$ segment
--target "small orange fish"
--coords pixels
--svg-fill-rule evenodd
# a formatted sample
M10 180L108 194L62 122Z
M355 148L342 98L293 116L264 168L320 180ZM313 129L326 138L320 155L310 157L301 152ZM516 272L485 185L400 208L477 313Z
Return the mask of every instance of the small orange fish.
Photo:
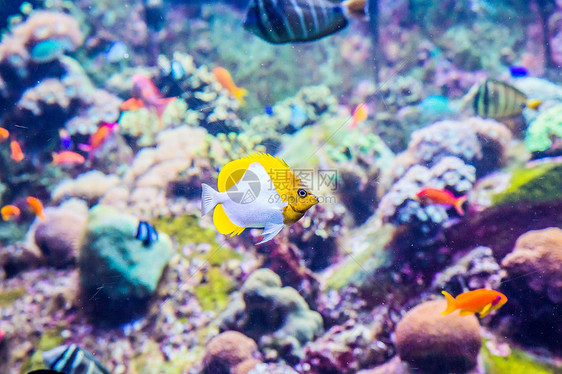
M464 211L462 206L467 199L467 196L455 197L450 191L443 189L428 188L424 188L416 194L416 199L423 202L427 202L431 204L449 205L454 207L458 214L462 216L464 215Z
M212 71L215 77L220 84L225 89L231 94L239 101L241 105L245 105L244 97L248 94L248 90L236 86L229 72L225 68L219 67L215 67Z
M362 104L357 105L354 110L352 116L352 121L348 127L349 129L353 129L354 128L360 123L367 119L368 115L368 108L366 104L362 103Z
M446 297L447 303L447 309L441 314L445 315L450 313L460 308L460 315L463 316L478 313L481 318L485 317L491 312L500 308L507 302L507 297L503 294L497 291L485 289L479 289L467 292L458 295L455 300L455 298L445 291L441 293Z
M29 207L32 212L38 217L43 220L45 219L44 207L40 200L34 197L29 196L26 200Z
M0 128L0 142L4 141L8 139L10 134L8 130L4 128Z
M11 158L16 162L21 162L24 158L24 153L23 153L20 145L16 140L12 140L10 143L11 153Z
M53 160L51 165L80 165L85 162L85 158L81 155L75 152L69 151L64 151L57 153L52 153Z
M20 216L21 212L19 208L17 206L13 205L7 205L3 207L2 207L0 211L1 216L4 221L8 221L12 219L14 219Z
M105 123L105 122L99 126L95 133L91 134L89 140L88 144L79 144L78 147L81 151L89 152L89 159L93 158L93 153L104 144L111 135L115 128L119 125L116 123Z
M175 100L177 97L164 98L163 95L150 78L141 74L136 74L132 76L133 86L133 98L126 101L121 107L122 110L136 110L143 107L155 110L161 125L161 117L168 104Z

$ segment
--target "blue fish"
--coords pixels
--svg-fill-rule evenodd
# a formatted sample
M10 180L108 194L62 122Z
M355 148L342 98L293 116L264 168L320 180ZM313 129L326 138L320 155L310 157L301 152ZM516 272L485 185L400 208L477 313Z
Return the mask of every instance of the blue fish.
M292 104L291 109L290 124L293 128L298 129L306 122L308 118L306 112L301 106Z
M127 47L123 42L117 41L111 44L111 45L105 54L106 60L109 62L113 63L118 62L127 57L128 57Z
M104 368L102 364L90 353L82 349L76 344L59 346L49 351L43 352L42 357L44 361L51 370L54 370L63 374L82 374L86 373L93 374L110 374L108 370ZM47 370L45 374L50 373Z
M30 54L33 61L37 63L46 63L55 60L66 52L72 50L73 46L69 39L47 39L35 44L31 50Z
M516 78L520 77L524 77L528 75L528 73L527 69L523 66L510 66L509 69L512 77Z
M63 129L59 129L59 135L61 143L61 148L64 150L71 150L73 147L73 143L69 134L67 130Z
M271 105L265 105L264 110L265 108L265 113L270 116L274 115L273 114L273 110Z
M137 233L135 239L142 241L143 245L146 247L150 245L158 240L158 234L152 225L145 221L140 221L137 229Z

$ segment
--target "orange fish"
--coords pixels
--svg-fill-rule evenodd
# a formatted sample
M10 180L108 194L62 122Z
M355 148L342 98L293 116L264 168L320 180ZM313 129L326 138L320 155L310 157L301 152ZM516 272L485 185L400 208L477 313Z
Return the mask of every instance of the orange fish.
M0 128L0 142L4 141L8 139L10 134L8 130L4 128Z
M136 110L145 107L149 109L155 109L159 120L161 122L161 117L168 104L176 99L176 97L164 98L162 93L154 84L150 78L140 74L136 74L132 76L133 86L133 98L130 99L124 102L121 107L122 110Z
M24 153L23 153L20 145L16 140L12 140L10 143L11 153L11 158L16 162L21 162L24 158Z
M424 188L416 194L416 199L420 201L425 202L432 204L448 205L453 206L459 215L464 216L464 211L462 206L467 199L467 196L455 197L450 191L443 189L428 188Z
M467 292L466 292L459 295L455 298L445 291L441 293L446 297L447 303L447 309L441 314L445 315L450 313L460 308L460 315L463 316L478 313L481 318L485 317L491 312L500 308L507 302L507 297L503 294L497 291L485 289L479 289Z
M20 209L16 206L12 205L7 205L3 207L2 207L0 211L3 220L6 221L19 217L21 213Z
M44 207L40 200L34 197L29 196L26 200L29 207L32 212L41 219L44 220L45 218Z
M53 160L52 164L56 166L57 165L80 165L85 162L85 158L81 155L75 152L69 151L64 151L57 153L52 153Z
M93 158L93 153L103 145L107 140L113 132L118 125L117 123L109 123L103 122L94 133L90 135L88 144L79 144L78 147L81 151L89 152L89 159Z
M349 129L353 129L354 128L360 123L367 119L368 115L368 108L366 104L362 103L362 104L357 105L354 110L352 116L352 121L348 127Z
M222 87L225 89L231 94L239 101L241 105L245 105L244 97L249 94L246 89L237 87L234 82L229 72L225 68L219 67L215 67L212 71L215 77Z

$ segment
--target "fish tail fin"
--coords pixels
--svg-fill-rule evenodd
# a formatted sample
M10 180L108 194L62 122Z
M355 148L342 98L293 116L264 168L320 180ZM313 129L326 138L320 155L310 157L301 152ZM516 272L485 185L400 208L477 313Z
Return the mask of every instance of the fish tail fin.
M91 146L87 144L78 144L78 149L80 149L82 151L87 152L91 152L92 150Z
M203 215L208 214L216 205L220 203L219 193L212 188L208 185L202 182L202 189L201 208Z
M54 152L51 153L53 159L51 163L52 166L55 166L57 163L57 154Z
M532 100L528 100L526 104L527 107L534 110L537 110L539 106L540 106L542 102L540 100L530 99Z
M248 95L248 90L244 88L238 88L235 92L234 94L236 99L238 100L241 105L245 105L245 101L244 97Z
M452 312L457 309L457 303L455 298L447 292L443 290L442 293L446 298L447 304L447 308L442 313L442 315L446 315L451 313Z
M465 213L462 206L467 200L468 196L464 195L466 196L464 196L457 198L454 204L454 207L457 212L460 216L464 216Z
M345 12L347 16L363 18L367 17L368 13L367 11L368 1L366 0L345 0L342 5Z
M159 128L162 128L162 116L165 110L170 103L176 100L177 97L172 97L170 98L163 98L158 100L155 104L155 108L159 121Z

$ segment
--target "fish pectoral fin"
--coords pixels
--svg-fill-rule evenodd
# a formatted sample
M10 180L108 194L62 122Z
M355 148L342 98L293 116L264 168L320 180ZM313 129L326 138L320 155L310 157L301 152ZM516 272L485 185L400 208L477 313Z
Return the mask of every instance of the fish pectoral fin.
M221 234L235 236L233 235L238 235L243 232L245 228L238 226L231 221L224 210L222 204L217 204L214 210L213 217L213 221L217 229Z
M479 316L482 318L488 315L492 310L492 303L488 303L479 313Z
M262 240L258 243L256 244L262 244L272 239L283 229L285 225L283 224L273 224L267 223L269 224L266 224L263 230L262 235L264 236Z
M462 309L460 312L460 316L465 316L474 314L475 312L470 310Z

